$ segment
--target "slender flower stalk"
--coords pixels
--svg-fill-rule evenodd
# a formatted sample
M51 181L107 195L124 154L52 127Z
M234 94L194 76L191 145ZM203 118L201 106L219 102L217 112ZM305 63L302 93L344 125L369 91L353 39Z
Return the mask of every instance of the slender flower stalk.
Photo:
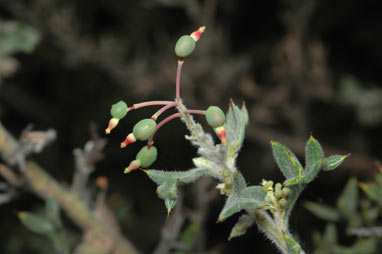
M171 103L170 103L163 107L154 114L152 115L151 119L155 121L157 120L160 115L170 108L174 107L178 105L178 102L173 102Z
M180 113L174 113L163 120L158 124L152 136L149 138L148 143L148 147L150 147L153 143L153 139L155 135L156 132L164 125L174 119L182 117ZM205 114L205 110L197 110L191 109L189 110L185 110L185 113L192 114L206 115Z
M173 101L146 101L148 102L144 102L136 104L135 104L132 106L128 108L128 111L145 107L150 106L165 105L173 103Z
M176 79L176 100L179 101L181 100L180 93L180 80L182 69L183 64L184 62L183 58L179 58L178 63Z

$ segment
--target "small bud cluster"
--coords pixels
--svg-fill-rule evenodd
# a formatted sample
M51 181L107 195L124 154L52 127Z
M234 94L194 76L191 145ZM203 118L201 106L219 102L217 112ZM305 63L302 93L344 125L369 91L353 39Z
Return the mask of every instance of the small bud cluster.
M109 122L109 124L105 131L107 135L118 125L119 121L125 117L129 111L140 108L150 106L154 106L163 105L159 110L149 118L141 120L133 127L133 131L127 135L125 139L121 144L121 148L125 148L128 145L137 141L147 141L147 145L142 148L138 153L136 157L125 170L124 172L127 173L139 168L146 168L151 166L155 161L157 157L157 149L153 145L153 139L156 132L165 124L174 119L182 117L180 113L175 113L167 117L157 124L157 120L164 111L165 113L168 109L176 107L179 111L179 106L181 102L180 91L180 77L184 58L192 54L196 46L196 42L198 41L205 29L205 27L201 27L190 35L185 35L180 38L176 44L175 49L175 54L179 57L176 81L176 101L149 101L136 104L130 107L123 101L120 101L112 105L110 113L112 117ZM192 114L199 114L205 116L208 124L214 129L222 144L226 146L226 135L224 127L225 115L219 107L215 106L211 106L206 110L185 110L181 113Z
M284 208L288 205L288 200L286 199L290 196L291 192L291 189L287 187L283 187L281 183L276 183L275 186L273 181L269 181L263 180L262 184L265 192L267 193L265 197L265 201L269 202L271 205L269 208L272 213L280 213L281 217L285 216Z

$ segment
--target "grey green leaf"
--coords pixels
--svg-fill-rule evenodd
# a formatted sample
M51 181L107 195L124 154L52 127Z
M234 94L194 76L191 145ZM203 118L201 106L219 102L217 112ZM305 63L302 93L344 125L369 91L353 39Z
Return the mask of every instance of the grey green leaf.
M291 151L285 146L277 142L271 141L272 149L274 158L276 162L284 176L285 176L286 180L283 185L291 185L298 184L303 178L303 169L300 163L294 153Z
M321 219L333 222L338 222L341 218L341 213L336 209L326 205L307 201L304 205L306 209L313 213L314 214Z
M333 170L339 166L349 155L335 155L325 158L323 165L323 170L325 171L329 171Z
M28 212L19 212L17 215L20 220L24 226L34 233L46 235L50 234L54 232L54 227L52 223L47 219L41 216Z

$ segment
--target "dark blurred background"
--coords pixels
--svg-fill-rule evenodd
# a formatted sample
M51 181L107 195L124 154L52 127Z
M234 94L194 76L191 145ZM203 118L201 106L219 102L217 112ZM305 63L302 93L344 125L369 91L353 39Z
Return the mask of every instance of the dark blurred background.
M245 101L250 117L246 139L238 161L239 168L251 185L259 184L263 178L282 182L282 177L273 160L269 140L276 140L288 146L303 162L304 146L310 132L319 140L327 154L353 154L342 166L333 172L323 173L306 189L300 201L309 200L333 205L348 178L352 176L368 181L376 170L373 161L382 159L381 133L382 115L381 69L382 63L382 17L376 1L285 0L281 1L155 0L134 1L128 0L54 0L0 0L0 21L16 20L33 27L38 31L40 40L33 52L13 54L18 67L11 75L3 75L0 85L0 120L16 138L29 123L37 130L56 129L58 139L39 154L32 156L60 182L71 182L74 165L73 148L82 147L91 138L90 125L96 125L102 137L110 116L110 105L122 99L130 105L147 100L172 100L175 96L175 79L177 59L173 51L175 43L181 35L190 33L204 24L207 28L193 55L186 60L183 68L181 93L188 108L206 109L209 105L218 105L226 112L231 97L238 105ZM160 230L166 219L165 205L155 194L156 185L139 171L123 176L123 170L134 157L142 144L132 144L125 150L119 149L119 144L140 119L149 117L158 108L146 108L131 112L107 138L104 160L97 164L89 182L91 188L97 176L103 175L109 178L108 203L116 213L125 234L143 253L150 253L159 241ZM278 253L254 226L242 237L227 241L230 230L237 220L238 215L216 225L216 219L223 204L223 197L218 196L212 201L206 222L205 249L234 253ZM160 130L155 140L160 156L152 168L170 170L186 170L191 167L195 149L183 138L187 131L180 121L173 121ZM16 211L34 209L42 204L41 200L26 192L20 192L18 198L0 207L0 253L6 253L6 245L22 243L21 237L32 234L22 227L15 215ZM307 251L313 251L311 235L313 229L322 230L324 225L298 203L292 215L291 228ZM193 187L185 187L185 206L192 208L192 197L186 195ZM202 117L195 117L203 123Z

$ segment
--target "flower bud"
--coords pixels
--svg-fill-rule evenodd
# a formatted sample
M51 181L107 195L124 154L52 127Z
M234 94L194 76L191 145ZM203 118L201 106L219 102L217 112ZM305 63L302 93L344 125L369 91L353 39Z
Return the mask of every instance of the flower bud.
M119 119L119 120L125 117L128 111L128 107L126 103L122 100L112 105L110 112L113 118Z
M121 148L124 148L129 144L136 142L137 139L136 138L134 134L132 133L130 133L125 139L122 143L121 141Z
M134 170L138 169L140 166L140 161L138 160L134 160L134 162L133 160L127 168L125 168L124 172L125 174L129 173Z
M152 136L155 130L157 125L155 121L151 119L143 119L136 124L133 129L133 133L136 138L137 139L143 141L144 141L150 138L150 136Z
M276 189L274 193L275 197L278 199L280 199L281 198L283 194L281 190L280 189Z
M223 112L219 107L215 106L210 106L206 111L206 112L205 116L208 123L211 127L216 128L223 125L225 121L225 116Z
M285 208L287 206L288 202L285 198L283 198L279 200L279 204L280 208Z
M291 189L286 187L285 186L282 190L282 194L284 195L281 195L285 198L286 198L290 195L291 191Z
M280 192L282 188L282 184L280 183L276 183L275 187L275 191L280 190Z
M182 35L184 36L180 37L176 44L175 49L175 53L178 57L182 58L186 57L190 55L194 52L196 46L196 42L191 36L187 35Z
M226 145L226 132L223 126L219 126L221 127L215 128L215 131L217 135L221 141L221 142L225 147Z
M118 124L119 123L119 119L115 118L111 118L109 122L109 124L107 128L106 130L105 128L105 133L108 134L110 134L111 130L115 128Z

